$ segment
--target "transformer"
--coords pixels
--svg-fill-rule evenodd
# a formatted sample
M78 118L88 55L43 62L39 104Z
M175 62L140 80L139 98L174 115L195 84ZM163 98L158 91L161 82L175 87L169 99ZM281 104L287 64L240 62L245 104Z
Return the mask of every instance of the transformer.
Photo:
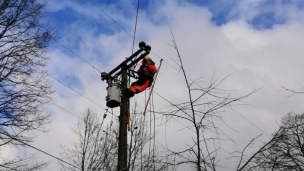
M120 106L121 100L121 85L117 78L118 77L113 77L115 78L110 78L107 80L108 86L106 89L107 89L106 104L106 106L110 108L114 108Z

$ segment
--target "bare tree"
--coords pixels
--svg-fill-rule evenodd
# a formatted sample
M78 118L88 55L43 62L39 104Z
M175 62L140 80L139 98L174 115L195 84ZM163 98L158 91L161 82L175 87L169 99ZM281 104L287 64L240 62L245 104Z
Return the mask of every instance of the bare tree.
M152 142L156 135L156 134L150 137L148 130L148 123L145 118L140 111L138 114L138 105L135 101L132 114L131 127L129 134L130 140L128 144L128 170L133 171L140 171L151 170L156 171L169 170L171 166L167 164L170 158L165 155L167 151L162 150L153 142ZM154 148L150 148L152 143L153 143Z
M1 170L5 170L26 171L34 171L44 169L47 165L47 163L45 162L39 162L29 165L28 162L33 159L34 156L30 156L24 155L23 157L19 158L18 158L11 160L4 159L2 163L1 164Z
M173 33L172 32L173 42L172 47L176 50L179 62L180 70L183 75L188 92L188 100L179 104L175 104L164 98L158 94L158 95L170 104L172 109L169 111L162 114L171 119L175 119L182 120L189 123L182 129L187 129L189 133L193 133L192 144L188 144L188 147L180 151L172 151L171 155L175 156L175 161L171 165L177 165L186 164L198 171L207 170L216 170L217 164L217 152L221 147L214 143L220 141L220 134L223 133L214 123L215 117L220 119L220 113L223 113L226 109L230 108L234 105L240 104L240 101L246 98L256 91L254 91L244 96L238 97L232 97L232 91L220 89L220 85L227 77L221 80L213 78L210 83L209 86L205 87L200 86L197 82L198 80L192 81L194 80L189 79L186 73L181 56L176 43ZM214 136L207 135L207 132L214 133Z
M36 130L45 124L49 122L48 115L44 114L42 106L51 100L50 96L52 92L46 78L46 73L43 69L49 59L43 54L47 45L52 37L47 27L41 23L42 11L45 5L35 0L5 0L0 2L0 88L1 97L0 100L0 123L1 133L25 141L31 140L31 137L25 136L22 133L27 131ZM1 140L8 140L2 136Z
M76 141L72 142L72 145L67 147L63 147L62 158L68 161L72 164L83 170L81 171L110 170L116 170L118 149L118 124L111 124L105 127L102 127L104 121L101 121L96 111L89 108L78 122L77 127L73 128L73 131L76 137ZM150 139L147 135L146 131L143 132L145 124L142 116L138 118L138 115L133 114L131 128L129 134L130 140L128 144L128 151L129 157L127 170L137 171L142 170L154 170L159 171L164 170L168 170L168 166L163 157L158 155L160 153L156 150L153 160L146 147ZM64 165L62 162L62 170L75 170L75 167Z
M281 171L285 170L296 171L300 171L304 170L304 114L298 115L300 114L290 113L283 117L281 122L280 129L274 133L272 139L270 140L254 154L250 157L248 161L238 170L268 170Z
M100 118L97 116L97 112L89 108L78 122L77 126L73 130L76 137L76 141L72 142L71 147L69 144L69 148L63 147L62 155L64 159L70 161L73 165L77 166L83 170L81 171L106 170L115 170L116 166L115 162L117 157L116 155L118 150L117 145L117 138L118 134L117 129L113 129L109 126L103 131L102 126L103 122L100 122ZM62 164L63 170L74 170L76 168Z
M296 90L284 87L285 86L281 86L283 89L284 90L291 93L289 96L290 97L296 94L303 94L304 93L303 89L302 91L300 90Z
M52 37L51 33L48 26L42 22L43 15L42 10L46 5L40 1L34 0L2 0L0 3L0 146L7 144L21 145L16 139L28 142L34 139L34 131L45 131L44 125L50 122L47 114L43 112L43 105L49 102L51 98L52 91L48 82L44 68L49 58L44 55L46 48ZM25 157L21 161L29 158Z

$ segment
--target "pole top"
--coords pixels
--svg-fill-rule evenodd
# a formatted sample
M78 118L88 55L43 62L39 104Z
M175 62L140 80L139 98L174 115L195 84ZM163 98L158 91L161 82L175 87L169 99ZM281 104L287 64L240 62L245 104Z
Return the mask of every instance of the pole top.
M151 50L151 46L147 45L146 44L145 49L146 51L150 52Z
M144 42L140 42L139 44L139 48L144 49L146 47L146 43Z

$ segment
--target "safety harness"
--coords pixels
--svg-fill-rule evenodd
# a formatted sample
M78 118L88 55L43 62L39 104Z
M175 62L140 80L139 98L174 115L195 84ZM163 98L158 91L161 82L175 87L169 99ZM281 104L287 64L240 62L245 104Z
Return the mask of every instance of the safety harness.
M153 78L155 73L151 71L150 72L149 65L155 65L155 63L150 59L146 61L145 64L140 67L139 75L139 79L143 79L147 80L147 79L149 80L149 84L148 86L149 88L152 84L154 80Z

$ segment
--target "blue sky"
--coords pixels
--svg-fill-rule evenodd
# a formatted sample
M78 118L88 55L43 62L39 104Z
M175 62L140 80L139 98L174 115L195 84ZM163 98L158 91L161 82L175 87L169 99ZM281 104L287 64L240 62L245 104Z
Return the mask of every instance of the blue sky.
M49 6L57 6L56 2L60 8L47 10L46 20L53 26L60 41L66 46L78 54L79 47L84 40L84 36L89 32L92 36L107 35L113 35L119 32L123 32L123 30L93 4L89 1L72 1L66 0L61 3L56 1L49 2ZM178 2L178 4L182 5L186 4L201 7L207 9L211 14L211 22L217 26L221 26L233 21L243 20L255 30L263 30L272 29L273 26L283 24L288 21L289 17L284 13L287 11L276 11L276 8L283 8L288 7L300 10L303 8L303 1L294 0L292 1L287 0L277 1L252 1L248 4L252 7L253 14L244 17L244 10L249 7L242 8L242 1L236 1L218 0L214 1L210 0L199 1L193 0L183 0ZM125 29L130 33L133 34L137 3L137 1L127 1L115 0L97 1L91 0L116 21ZM155 11L163 5L167 1L142 1L140 4L138 23L144 23L143 15L152 22L157 25L170 25L170 19L165 16L161 17L154 17ZM50 49L61 49L63 53L70 54L66 49L55 43ZM94 50L97 57L97 55L103 56L103 51ZM116 17L114 12L119 12L117 13L124 18ZM91 56L86 56L85 59L96 58ZM102 60L102 62L106 64L108 58ZM130 36L127 43L133 42ZM90 10L93 13L85 13ZM77 10L77 8L82 8L82 10ZM144 32L143 30L139 30L139 32ZM70 56L74 58L76 56Z
M88 32L91 36L108 35L113 35L119 32L123 32L123 30L93 4L94 3L102 9L120 25L130 33L133 34L136 11L137 5L137 1L127 1L115 0L97 1L92 0L93 2L80 0L74 1L65 0L62 4L58 4L59 8L47 10L46 19L54 28L56 34L59 38L58 40L67 47L73 50L74 53L79 54L80 45L85 41L84 38ZM242 19L254 29L259 30L272 29L273 25L284 24L289 18L278 13L275 8L287 6L302 9L304 5L303 1L290 1L286 0L280 1L252 1L252 6L253 14L244 18L242 8L242 1L229 1L225 0L221 1L206 0L202 1L192 0L183 0L178 2L181 6L186 4L201 7L206 9L212 14L211 21L215 26L221 26L233 21L236 21ZM165 3L165 1L142 1L140 3L138 23L144 23L142 16L143 15L157 25L170 25L169 18L163 17L154 17L153 13ZM61 75L59 76L66 80L69 86L81 88L80 82L74 77L70 75L65 76ZM54 49L61 50L61 52L68 55L72 58L77 58L59 44L55 43L50 48L50 50ZM104 56L102 51L95 49L93 49L95 56L85 56L84 58L90 61L90 58L99 58ZM105 57L98 61L102 63L98 65L106 64L110 58ZM56 6L59 1L49 2L49 6ZM124 18L118 18L111 12L117 12ZM133 41L130 36L128 39L128 44ZM93 13L85 13L90 10ZM143 30L139 30L139 32L143 32ZM76 10L80 8L83 10ZM127 22L124 21L125 18Z
M93 9L97 14L99 18L92 17L89 15L85 15L68 6L66 6L58 10L48 12L46 16L49 21L54 25L58 32L57 32L60 37L67 34L70 29L70 25L76 22L82 23L84 28L91 28L94 33L113 34L114 32L121 31L108 17L96 8L94 4L89 1L81 1L78 0L74 1L68 1L81 6L87 10ZM252 25L253 28L258 29L271 29L274 24L282 24L289 19L284 16L274 16L278 15L274 8L283 7L292 7L300 9L304 8L304 2L299 0L292 0L269 1L264 0L262 1L252 1L252 9L257 11L255 15L247 19L248 24ZM219 26L225 24L230 21L241 19L243 14L236 10L240 6L242 1L212 0L197 1L197 0L183 0L178 2L181 4L189 3L190 4L206 8L212 13L212 21ZM91 0L111 16L112 15L107 6L115 7L115 10L120 12L125 18L134 18L136 14L137 1L106 0L100 2ZM140 1L140 12L144 12L149 16L153 15L153 12L162 5L165 1L161 2L149 1ZM131 25L124 23L119 23L129 31L133 32ZM119 21L119 19L114 17L114 19ZM52 5L53 1L48 3ZM55 0L54 3L58 3Z
M276 11L277 6L283 8L292 6L299 9L303 9L304 5L304 2L299 0L280 0L276 1L266 0L261 1L255 1L259 3L252 7L257 9L257 14L253 17L247 20L248 24L249 24L254 28L259 30L264 29L271 29L274 25L279 24L283 24L289 19L284 16L275 16L278 11ZM242 14L238 13L234 13L234 9L237 8L241 1L233 1L235 0L227 1L220 1L216 0L216 1L209 0L199 1L193 0L189 0L188 2L204 7L208 8L212 13L212 20L215 24L219 26L227 23L227 22L240 19Z
M182 75L170 66L178 67L173 60L177 61L175 51L167 44L172 42L170 28L172 29L184 61L185 68L191 79L202 78L202 86L207 86L213 74L220 78L232 74L221 88L235 90L236 96L245 94L255 89L264 87L243 103L248 104L240 107L236 111L270 135L277 127L277 121L289 111L300 112L304 111L303 97L297 96L286 98L289 94L281 90L280 85L298 89L304 85L302 79L303 68L304 20L304 2L300 0L280 0L276 1L256 0L202 0L166 0L162 1L146 0L141 0L140 4L136 38L152 46L152 58L158 67L160 58L165 59L155 89L165 97L175 103L182 103L187 96L183 82ZM127 31L123 30L93 4L88 0L53 0L48 2L45 19L51 24L59 38L58 41L68 49L55 42L48 49L48 55L51 59L48 67L49 73L65 84L86 96L93 101L105 107L106 83L100 80L100 73L83 61L81 57L99 70L108 72L115 67L131 53L133 40L126 31L133 34L136 13L137 1L133 0L91 0L96 4ZM45 136L37 136L36 146L42 149L52 149L53 155L59 155L61 144L68 144L74 138L70 129L78 120L55 106L49 106L53 119L50 132ZM222 144L223 148L230 152L241 149L254 137L262 132L247 121L238 116L235 112L227 110L225 114L221 116L226 123L239 132L232 131L219 121L219 127L238 143L238 146L229 142ZM104 109L98 106L54 80L50 78L55 90L55 103L76 115L80 116L87 107L95 107L102 116ZM189 136L187 132L175 132L183 126L172 122L166 136L170 135L167 140L172 148L182 149L188 138L179 139L184 135ZM219 152L222 166L233 169L227 155ZM169 105L155 95L155 103L157 108L162 109ZM164 142L163 127L159 125L157 141ZM270 137L264 135L256 143L258 147ZM49 170L58 170L57 163L53 160ZM142 107L144 94L140 94L137 99ZM38 154L38 158L45 159L45 156ZM247 154L256 150L252 148ZM136 41L134 50L138 48ZM113 111L119 113L118 108Z

